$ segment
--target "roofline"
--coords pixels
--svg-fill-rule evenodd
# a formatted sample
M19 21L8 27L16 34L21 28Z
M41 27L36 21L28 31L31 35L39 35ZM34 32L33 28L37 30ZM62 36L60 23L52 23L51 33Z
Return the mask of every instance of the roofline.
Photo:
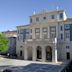
M65 12L66 14L65 10L53 10L51 11L41 12L31 15L33 16L28 16L30 17L37 16L35 15L40 15L44 13L48 14L47 13L59 12Z

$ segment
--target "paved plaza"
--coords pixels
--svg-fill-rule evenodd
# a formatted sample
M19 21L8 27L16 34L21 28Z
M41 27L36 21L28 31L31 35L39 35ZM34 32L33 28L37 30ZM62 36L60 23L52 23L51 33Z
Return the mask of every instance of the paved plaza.
M57 63L47 62L38 62L34 61L36 62L32 61L27 61L21 60L9 59L1 57L0 58L0 71L3 71L1 70L8 68L6 69L11 69L12 71L13 72L58 72L63 68L65 64L62 64L62 62Z

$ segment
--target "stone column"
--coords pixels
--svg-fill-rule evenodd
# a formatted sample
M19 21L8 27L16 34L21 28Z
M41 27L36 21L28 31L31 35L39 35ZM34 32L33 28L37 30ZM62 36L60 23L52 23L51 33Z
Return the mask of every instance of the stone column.
M34 40L35 38L35 29L33 27L32 32L32 36Z
M28 58L27 48L28 47L24 46L24 59L27 60Z
M45 62L46 60L46 54L44 46L42 49L42 61Z
M52 62L53 62L57 63L57 45L56 44L52 47L54 47L52 50Z
M40 37L42 40L42 28L40 28Z
M34 45L33 47L32 54L33 52L32 56L32 60L35 61L36 61L37 55L36 51L37 53L37 51Z

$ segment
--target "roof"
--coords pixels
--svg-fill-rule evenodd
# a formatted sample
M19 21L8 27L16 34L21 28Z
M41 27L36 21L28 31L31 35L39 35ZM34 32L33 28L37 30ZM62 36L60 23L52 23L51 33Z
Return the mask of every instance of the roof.
M49 13L61 12L64 12L64 10L54 10L50 11L42 11L38 13L36 13L29 17L32 17L38 15Z
M64 21L67 22L72 21L72 18L68 18Z

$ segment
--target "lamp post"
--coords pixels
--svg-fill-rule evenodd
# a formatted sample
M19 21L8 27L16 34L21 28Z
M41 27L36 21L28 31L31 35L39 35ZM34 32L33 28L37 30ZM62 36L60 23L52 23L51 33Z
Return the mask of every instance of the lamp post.
M53 42L54 46L53 51L53 62L57 63L57 38L55 38Z

